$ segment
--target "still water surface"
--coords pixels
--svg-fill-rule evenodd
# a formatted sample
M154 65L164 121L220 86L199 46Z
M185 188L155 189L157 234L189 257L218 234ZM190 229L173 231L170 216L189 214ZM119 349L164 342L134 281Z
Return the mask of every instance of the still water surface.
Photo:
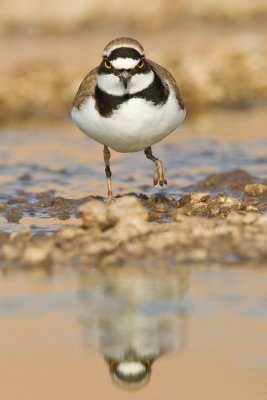
M138 399L182 399L266 399L267 393L267 271L254 268L239 268L201 267L152 265L142 266L131 265L123 267L76 269L75 274L72 268L60 269L51 276L46 276L43 272L19 273L0 277L0 318L1 322L0 343L1 398L10 400L25 399L46 399L101 398L121 399L131 395Z

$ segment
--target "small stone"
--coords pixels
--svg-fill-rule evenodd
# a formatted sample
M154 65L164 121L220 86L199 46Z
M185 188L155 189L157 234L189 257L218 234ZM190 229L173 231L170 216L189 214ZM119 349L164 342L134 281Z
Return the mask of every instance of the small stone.
M254 183L256 184L247 184L244 189L244 194L247 195L256 197L259 196L266 194L267 194L267 185L259 183Z
M31 245L26 248L23 253L22 258L23 261L26 265L31 266L35 266L42 265L49 261L50 256L51 248L50 244L46 245L40 246L35 246Z
M258 215L253 213L254 214L250 213L243 216L243 222L246 224L252 224L256 222L258 218Z
M225 204L228 200L229 199L225 194L221 193L220 193L216 196L215 196L214 200L217 201L218 204Z
M252 205L248 205L246 208L246 211L251 212L258 212L258 208Z
M220 213L220 207L218 206L214 206L209 209L210 216L218 216Z
M126 219L132 221L141 220L145 221L148 220L148 213L147 209L143 206L139 200L132 196L127 196L116 199L115 203L111 204L108 208L108 212L111 219L118 221L122 221Z
M179 207L183 207L189 204L192 205L202 202L206 202L210 197L211 196L207 193L191 193L193 194L186 195L182 197L178 200L178 205Z
M80 206L77 210L80 212L83 223L83 228L91 228L96 227L102 230L104 230L114 225L115 223L114 219L109 211L107 206L100 201L94 199Z
M56 231L56 236L64 241L65 240L71 240L73 239L82 233L81 231L82 231L80 227L74 227L70 226L70 227L63 228L57 232Z
M194 211L198 214L207 210L207 204L203 202L198 202L200 203L196 203L194 206Z
M95 255L102 256L105 254L110 253L115 250L114 249L116 246L113 245L115 244L108 240L102 240L100 239L88 246L87 247L84 252L87 254L94 256Z
M22 217L22 211L18 208L13 208L8 210L5 216L8 222L17 223L19 222Z
M3 212L6 208L6 207L5 203L1 202L0 203L0 212Z
M29 181L33 178L32 177L30 173L26 173L22 175L19 177L19 180L24 181Z
M147 223L149 214L147 209L143 206L139 200L131 196L116 199L116 202L108 207L108 213L110 220L117 221L115 222L116 226L112 229L113 240L117 240L121 242L126 242L137 236L147 234L151 229L151 224Z
M20 257L20 250L12 244L4 244L2 247L1 251L3 256L6 261L12 262L17 261Z
M224 204L230 207L232 207L236 209L238 209L242 206L241 205L240 201L232 197L227 197L225 200Z
M28 240L32 237L32 233L30 229L29 228L25 228L21 230L16 232L12 232L10 235L10 240Z

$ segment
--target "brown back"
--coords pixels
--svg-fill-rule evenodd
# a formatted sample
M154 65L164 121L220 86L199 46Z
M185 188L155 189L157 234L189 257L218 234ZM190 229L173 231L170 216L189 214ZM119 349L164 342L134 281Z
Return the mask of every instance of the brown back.
M88 73L88 74L84 79L81 84L74 99L73 106L79 109L82 104L87 97L93 95L95 90L96 82L96 78L98 67L96 67Z

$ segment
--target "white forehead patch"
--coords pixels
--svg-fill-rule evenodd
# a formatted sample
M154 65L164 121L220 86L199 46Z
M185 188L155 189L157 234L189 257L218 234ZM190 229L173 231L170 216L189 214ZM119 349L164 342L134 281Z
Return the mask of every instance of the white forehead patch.
M125 376L133 375L137 375L142 374L146 372L145 366L140 362L123 362L118 365L117 369L119 373Z
M144 52L137 46L133 44L124 44L126 45L120 44L116 44L118 45L114 45L108 49L109 50L103 52L103 56L108 57L109 57L113 50L124 47L131 48L132 48L139 52L141 54L139 55L144 55Z
M111 61L111 65L112 64L114 68L119 69L131 69L136 67L139 61L139 60L134 59L130 58L120 58L120 57L113 60Z

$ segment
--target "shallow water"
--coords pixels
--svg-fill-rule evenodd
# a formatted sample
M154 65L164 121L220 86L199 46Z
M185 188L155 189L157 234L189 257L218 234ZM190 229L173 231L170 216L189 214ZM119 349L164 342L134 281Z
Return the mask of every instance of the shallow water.
M16 274L0 278L1 299L0 304L1 325L0 342L1 398L16 399L72 399L78 396L82 398L124 398L128 394L112 380L106 358L124 357L130 349L139 358L153 356L152 370L149 381L143 388L131 395L139 399L160 399L164 396L168 398L201 399L266 399L267 393L266 379L267 375L267 299L266 294L267 270L234 268L224 269L219 267L196 269L179 265L170 267L153 265L140 267L130 264L123 268L76 270L71 269L59 270L52 276L46 276L39 271L31 274Z
M57 229L61 223L76 223L77 206L70 207L69 213L58 218L48 213L45 205L38 205L38 199L43 191L49 196L59 196L70 199L81 199L91 195L106 197L106 185L102 154L102 147L71 126L39 128L33 127L17 129L5 129L0 132L0 180L1 186L0 201L12 203L12 208L20 208L23 213L18 225L7 220L5 212L0 213L1 229L10 232L29 225L35 232L50 232ZM267 178L267 157L266 112L262 111L250 111L244 121L244 113L232 113L201 117L196 121L190 121L159 144L153 147L154 153L163 160L167 172L168 186L163 189L152 185L153 165L142 153L122 154L112 152L111 165L113 176L113 186L115 195L133 192L148 195L159 193L178 198L187 191L187 186L197 183L208 175L215 172L224 172L240 168L259 178Z

